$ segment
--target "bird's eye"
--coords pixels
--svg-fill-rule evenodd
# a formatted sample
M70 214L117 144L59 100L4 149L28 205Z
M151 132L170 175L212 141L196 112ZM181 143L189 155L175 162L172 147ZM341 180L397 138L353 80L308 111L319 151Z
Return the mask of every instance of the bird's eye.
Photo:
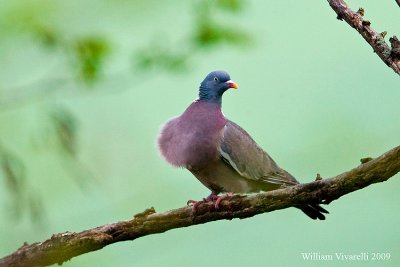
M218 81L218 78L216 77L213 78L215 79L213 80Z

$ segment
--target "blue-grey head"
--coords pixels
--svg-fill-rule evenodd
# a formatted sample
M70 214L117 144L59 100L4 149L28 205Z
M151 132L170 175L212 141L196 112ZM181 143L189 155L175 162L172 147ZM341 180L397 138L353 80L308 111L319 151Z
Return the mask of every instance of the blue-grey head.
M229 74L224 71L213 71L207 75L200 85L199 92L199 99L202 101L217 103L221 103L221 99L224 92L231 88L237 89L238 87L230 78Z

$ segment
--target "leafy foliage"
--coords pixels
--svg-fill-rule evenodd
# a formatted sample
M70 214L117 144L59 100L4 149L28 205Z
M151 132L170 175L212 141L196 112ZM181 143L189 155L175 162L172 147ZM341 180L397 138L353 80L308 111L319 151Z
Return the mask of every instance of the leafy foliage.
M193 3L195 12L193 15L194 19L191 33L184 39L189 41L181 41L176 46L179 50L171 48L165 45L161 45L158 43L149 45L144 49L135 54L135 59L138 69L143 70L147 70L153 68L157 68L171 72L186 70L190 64L190 58L197 53L202 52L202 48L215 48L218 44L241 45L251 42L251 37L243 31L229 24L221 24L217 19L222 12L227 12L230 14L239 12L244 6L243 1L239 0L220 0L216 1L202 0Z
M77 145L76 135L77 129L77 124L75 119L72 114L65 109L61 108L53 110L50 115L55 129L57 139L63 151L68 153L73 156L76 155Z
M0 146L0 178L3 178L4 183L10 194L10 199L12 200L8 209L7 209L12 217L19 218L26 212L30 213L30 218L34 221L39 221L42 217L44 211L42 207L42 198L29 188L26 178L26 166L22 160L3 146Z
M231 15L241 10L243 6L243 2L238 0L220 0L218 1L200 1L196 7L196 20L193 37L195 44L201 47L224 43L237 45L244 44L250 41L250 36L237 27L233 27L231 23L227 24L223 24L217 21L218 16L213 15L219 11L227 11Z
M77 63L78 63L79 75L81 79L87 82L93 82L97 80L100 74L103 65L105 60L105 56L109 54L110 48L108 43L105 38L97 37L84 37L86 38L79 39L74 42L72 46Z
M85 182L81 177L90 175L86 168L78 161L77 118L67 109L59 103L54 104L53 92L66 92L66 88L71 89L79 95L88 89L96 90L100 79L108 76L103 72L112 55L113 47L112 42L107 35L97 33L82 35L67 35L56 25L43 18L42 7L38 4L31 2L28 9L25 5L16 5L5 18L6 25L16 26L13 34L29 35L32 42L41 47L44 51L55 54L60 58L64 59L62 68L69 70L73 76L57 77L50 72L40 81L20 87L5 90L0 86L0 112L8 108L22 107L27 104L46 99L45 103L52 108L49 114L45 107L44 116L40 116L45 125L52 125L45 134L51 145L46 148L51 153L58 153L56 158L73 171L78 184ZM222 23L220 17L239 13L244 7L244 0L198 0L190 3L193 9L191 31L186 34L183 39L171 44L157 42L151 42L143 48L131 52L134 64L133 72L138 75L156 69L169 72L180 73L190 69L191 59L198 54L210 49L215 49L220 45L242 45L250 40L250 36L237 27L227 23ZM29 165L24 162L23 157L15 156L25 152L11 153L4 147L0 147L0 170L13 203L13 208L16 212L17 217L25 212L29 212L32 219L36 220L42 216L44 208L42 199L40 194L29 190ZM49 15L57 4L49 6L43 1L43 7ZM54 150L55 140L59 149ZM68 82L74 86L65 86ZM27 118L33 114L26 114Z

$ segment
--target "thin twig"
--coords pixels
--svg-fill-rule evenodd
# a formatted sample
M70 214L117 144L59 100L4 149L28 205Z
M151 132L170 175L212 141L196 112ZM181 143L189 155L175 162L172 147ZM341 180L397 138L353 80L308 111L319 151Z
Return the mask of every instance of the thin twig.
M213 203L204 203L197 207L196 216L193 216L191 207L185 207L160 213L156 213L153 207L135 216L132 220L113 223L76 233L68 232L56 234L43 242L35 243L30 245L25 244L12 254L0 260L0 267L9 266L44 266L56 263L60 264L76 256L92 251L98 250L113 243L129 240L134 240L140 237L152 234L161 233L172 229L190 226L220 220L238 218L243 219L263 213L295 206L305 203L328 203L344 195L363 188L372 184L385 181L400 171L400 145L377 158L368 161L349 171L328 179L318 180L310 183L298 185L264 193L249 195L235 195L230 199L222 200L220 210L215 210Z
M393 69L396 73L400 75L400 57L397 53L393 53L391 47L386 43L384 39L386 32L379 33L374 30L371 26L371 22L363 19L364 9L361 8L356 12L349 8L345 1L341 0L327 0L332 8L337 14L337 18L340 20L345 20L348 24L359 32L362 36L370 45L376 53L382 60L386 65ZM400 0L396 0L399 4Z

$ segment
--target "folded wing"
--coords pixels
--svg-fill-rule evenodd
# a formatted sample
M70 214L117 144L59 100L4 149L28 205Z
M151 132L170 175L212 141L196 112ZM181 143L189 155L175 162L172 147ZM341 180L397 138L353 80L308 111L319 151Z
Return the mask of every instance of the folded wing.
M298 184L297 180L287 172L280 168L270 156L261 148L258 145L245 130L243 130L240 126L233 122L228 120L224 130L223 140L220 147L221 158L242 176L249 179L267 183L293 185Z

